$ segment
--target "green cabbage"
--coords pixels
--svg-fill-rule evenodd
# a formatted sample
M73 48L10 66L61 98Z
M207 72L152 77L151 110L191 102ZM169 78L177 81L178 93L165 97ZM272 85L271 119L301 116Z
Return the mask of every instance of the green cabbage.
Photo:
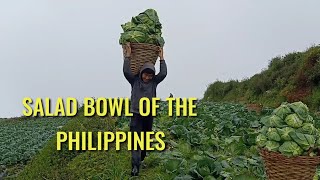
M289 134L290 136L293 140L294 141L304 150L309 150L310 147L314 147L315 145L315 140L314 136L306 134L304 134L297 132L290 132Z
M136 26L137 25L131 22L128 22L122 25L121 26L124 32L129 31L133 31Z
M280 152L285 155L288 156L300 156L303 152L303 151L299 146L298 144L292 141L287 141L283 143L279 148L279 152Z
M267 136L269 140L280 141L281 139L280 135L278 133L276 128L269 128L268 133L267 131Z
M301 121L297 114L292 114L288 115L285 119L285 121L290 127L297 128L301 127L303 123L302 119Z
M196 162L196 166L195 170L199 176L200 175L202 178L208 176L213 173L215 167L214 165L215 161L211 158L206 157L202 157Z
M274 152L278 151L278 149L280 145L278 142L272 141L267 141L266 144L265 148L269 151L276 151Z
M281 118L276 115L272 115L270 116L266 116L261 118L262 125L263 123L265 126L272 127L284 127L285 125L285 124Z
M157 45L158 45L162 47L164 46L165 42L164 38L162 37L160 36L162 35L158 35L157 38Z
M315 135L316 135L318 130L315 128L313 124L309 123L303 123L303 126L297 130L299 132L304 134Z
M152 9L147 9L147 10L139 14L138 16L132 17L131 22L128 22L122 25L121 26L124 32L125 33L121 33L120 39L119 42L120 44L124 44L128 42L145 43L154 44L163 47L165 43L165 42L162 36L161 38L162 32L161 33L162 26L160 22L156 11Z
M287 156L291 156L316 155L315 153L319 150L314 148L320 148L320 144L319 129L315 128L315 123L313 117L309 115L309 111L307 106L301 102L290 103L284 102L277 108L270 114L272 115L262 117L260 121L264 126L258 130L259 135L256 138L256 143L258 147L268 149L266 150L272 151L279 152ZM311 154L309 150L313 150Z
M285 119L286 116L292 113L290 108L288 107L288 103L282 103L279 107L274 110L272 114L276 115L282 119Z
M134 22L136 24L146 24L150 26L153 25L157 28L161 29L162 27L158 17L157 12L153 9L147 9L147 10L141 13L137 16L132 18L132 22Z
M259 134L256 138L256 144L260 147L264 147L265 146L267 141L267 137L265 135L261 134Z
M161 36L157 35L147 35L147 38L145 42L147 43L154 44L160 44L160 46L163 46L164 44L164 40Z
M310 115L308 115L306 120L304 121L307 123L309 123L314 124L314 120L312 116Z
M183 159L179 158L170 158L166 160L165 164L165 168L167 172L171 173L177 171L181 164Z
M141 43L145 43L145 42L147 38L146 34L142 32L138 31L129 31L127 32L121 33L120 43L123 44L127 43L128 42Z
M305 120L308 118L308 114L309 110L307 106L300 101L298 102L296 102L289 104L289 107L298 115L300 119Z
M279 134L282 140L287 141L288 141L292 140L289 134L291 132L296 131L292 128L290 127L287 127L283 128L277 128Z
M202 180L216 180L216 178L210 175L203 178L205 179ZM193 179L193 178L192 177L192 179Z
M140 24L138 25L133 29L136 31L144 32L148 34L155 33L155 29L151 27L144 24Z
M263 126L258 132L264 135L266 135L268 131L269 128L267 126Z
M202 143L202 139L199 134L199 133L195 131L191 131L187 133L188 140L191 145L200 145Z
M188 131L184 126L180 125L174 125L170 127L170 133L174 135L175 137L180 138L185 136L188 132Z
M153 26L152 25L154 26L154 22L145 14L142 13L137 16L132 18L132 22L136 24L145 24L149 26Z
M204 166L197 169L197 170L202 177L204 177L210 175L210 170L208 166Z

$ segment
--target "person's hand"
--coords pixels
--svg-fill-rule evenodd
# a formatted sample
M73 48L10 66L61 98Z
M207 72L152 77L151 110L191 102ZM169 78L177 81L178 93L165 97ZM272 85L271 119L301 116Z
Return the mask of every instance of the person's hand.
M164 60L163 49L163 47L160 47L159 50L159 54L160 60Z
M129 42L124 45L123 46L123 52L125 57L130 57L131 55L131 47Z

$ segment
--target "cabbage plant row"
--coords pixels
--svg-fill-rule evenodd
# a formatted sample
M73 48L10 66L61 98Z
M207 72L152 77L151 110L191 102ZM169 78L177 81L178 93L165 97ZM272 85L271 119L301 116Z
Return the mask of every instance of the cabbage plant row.
M33 120L15 120L9 119L0 121L0 165L8 166L20 163L24 164L41 149L48 140L53 137L60 127L64 125L68 120L67 118L36 118Z

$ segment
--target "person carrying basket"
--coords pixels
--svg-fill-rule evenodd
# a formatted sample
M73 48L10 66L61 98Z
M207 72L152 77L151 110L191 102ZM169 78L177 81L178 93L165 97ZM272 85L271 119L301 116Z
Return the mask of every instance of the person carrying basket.
M167 66L163 54L163 47L159 48L160 68L160 72L157 74L155 74L155 68L153 63L148 62L143 65L138 74L134 75L130 68L130 59L132 52L130 43L126 43L123 47L124 56L123 71L125 77L131 86L131 102L130 111L134 114L131 118L130 125L130 131L138 133L152 131L153 117L152 115L146 116L141 116L139 112L139 100L144 97L150 98L156 97L156 89L158 84L164 80L167 75ZM140 150L138 147L138 150L132 150L132 158L131 162L132 166L131 173L132 176L138 176L141 163L146 156L146 150ZM144 142L144 148L145 146L146 142ZM134 142L133 138L131 142Z

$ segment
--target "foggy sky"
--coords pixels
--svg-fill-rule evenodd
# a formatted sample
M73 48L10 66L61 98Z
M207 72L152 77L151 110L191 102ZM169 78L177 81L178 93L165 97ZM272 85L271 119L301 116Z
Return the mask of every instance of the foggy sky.
M0 94L0 117L21 116L23 108L22 101L23 97L49 97L53 99L60 97L76 97L80 102L85 97L130 97L130 85L125 79L122 72L123 59L121 47L118 42L122 30L120 25L129 21L134 16L151 7L157 11L163 27L162 31L165 41L164 54L168 69L168 76L158 87L158 96L162 98L168 97L170 92L179 97L195 97L202 98L207 86L216 80L226 81L232 79L239 79L248 78L266 68L270 60L274 57L295 51L303 51L313 45L319 44L320 40L320 1L313 0L307 1L294 0L270 1L241 0L233 1L216 1L210 0L194 1L157 1L143 0L135 1L129 0L117 1L95 0L88 1L76 0L40 0L18 1L0 1L0 81L1 85ZM159 63L155 67L159 72Z

